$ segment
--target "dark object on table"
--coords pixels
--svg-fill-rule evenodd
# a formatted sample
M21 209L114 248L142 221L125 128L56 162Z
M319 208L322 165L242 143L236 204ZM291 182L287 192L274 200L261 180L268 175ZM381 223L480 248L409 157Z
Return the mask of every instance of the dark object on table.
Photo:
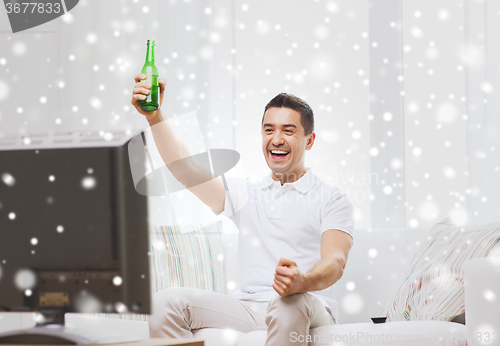
M387 317L383 316L385 317L372 317L371 319L375 324L384 323L386 322Z
M465 313L463 313L463 314L455 316L453 320L450 321L453 322L463 324L465 325L466 324Z

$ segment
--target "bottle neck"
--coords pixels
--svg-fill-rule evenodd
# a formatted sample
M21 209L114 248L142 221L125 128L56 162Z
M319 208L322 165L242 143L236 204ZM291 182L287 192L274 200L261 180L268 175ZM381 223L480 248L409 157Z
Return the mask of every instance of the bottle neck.
M146 62L154 64L155 62L155 58L154 45L155 47L154 43L150 42L149 42L147 46Z

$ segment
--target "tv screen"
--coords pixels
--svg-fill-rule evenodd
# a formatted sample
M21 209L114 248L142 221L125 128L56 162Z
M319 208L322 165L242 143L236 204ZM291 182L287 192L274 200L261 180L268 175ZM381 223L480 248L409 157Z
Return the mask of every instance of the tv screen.
M50 313L79 312L117 312L150 313L150 302L148 210L147 197L136 192L132 178L127 144L135 136L122 133L107 134L79 133L70 133L62 135L0 138L0 311L42 311L50 318Z

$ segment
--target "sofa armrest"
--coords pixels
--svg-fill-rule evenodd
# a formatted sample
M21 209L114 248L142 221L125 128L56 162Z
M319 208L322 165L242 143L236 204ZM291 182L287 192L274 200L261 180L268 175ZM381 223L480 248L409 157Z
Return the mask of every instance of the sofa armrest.
M467 338L468 346L498 345L500 337L500 257L488 257L470 260L464 265L465 285L465 313L467 329Z

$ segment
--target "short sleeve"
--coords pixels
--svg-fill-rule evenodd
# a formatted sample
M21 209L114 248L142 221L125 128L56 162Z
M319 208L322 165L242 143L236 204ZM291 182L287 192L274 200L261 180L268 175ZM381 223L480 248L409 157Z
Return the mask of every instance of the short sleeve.
M248 192L246 179L234 177L225 177L227 187L224 206L224 210L220 213L218 213L212 210L216 215L220 215L225 216L229 218L233 216L240 210L241 210L248 200Z
M353 238L354 222L353 208L352 204L346 195L341 193L337 188L335 188L331 197L323 207L321 213L321 234L328 230L334 229L342 231L348 234Z

